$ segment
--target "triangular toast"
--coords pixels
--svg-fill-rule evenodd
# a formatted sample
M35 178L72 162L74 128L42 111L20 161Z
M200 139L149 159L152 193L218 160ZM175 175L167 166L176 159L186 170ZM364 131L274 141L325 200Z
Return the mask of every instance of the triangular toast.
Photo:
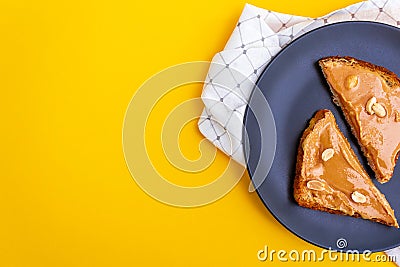
M377 180L381 183L385 183L391 179L400 149L400 80L394 73L382 67L360 60L350 57L328 57L320 60L319 63L334 97L334 102L341 107L347 121L351 127L353 133L357 139L361 148L376 176Z
M294 182L294 197L299 205L307 208L356 217L360 217L398 228L398 224L393 211L383 194L375 187L370 178L361 165L357 157L344 136L339 129L332 113L328 110L320 110L315 115L310 122L309 126L304 132L301 138L297 157L296 176Z

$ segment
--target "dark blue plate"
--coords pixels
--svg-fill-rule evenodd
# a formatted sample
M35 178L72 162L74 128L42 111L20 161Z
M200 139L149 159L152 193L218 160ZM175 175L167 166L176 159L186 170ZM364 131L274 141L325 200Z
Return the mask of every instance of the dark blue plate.
M333 104L330 92L317 63L320 58L333 55L350 56L383 66L400 75L400 29L379 23L367 22L343 22L322 27L312 31L292 42L275 57L266 68L257 83L268 102L275 120L277 138L275 158L266 179L256 191L267 208L282 225L301 238L320 247L333 249L382 251L400 245L400 230L363 219L331 214L304 208L297 205L293 197L293 185L297 152L300 136L317 110L328 109L335 115L338 125L350 142L358 157L380 191L384 193L400 222L400 167L396 168L392 180L386 184L382 185L375 181L375 177L362 154L339 108ZM260 158L261 142L267 143L269 128L259 128L254 114L259 114L267 110L261 105L257 105L257 98L251 97L250 104L255 110L248 109L245 115L245 128L248 134L249 142L244 148L248 156L248 170L251 178L259 161L263 164L266 159ZM266 146L261 149L274 149Z

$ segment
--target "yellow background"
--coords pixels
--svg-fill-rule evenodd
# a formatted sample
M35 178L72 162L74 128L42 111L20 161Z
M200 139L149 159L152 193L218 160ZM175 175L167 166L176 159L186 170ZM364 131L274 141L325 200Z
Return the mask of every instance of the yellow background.
M161 1L0 1L0 116L1 120L0 143L0 183L0 266L8 267L37 266L247 266L272 264L257 261L256 253L266 245L273 249L317 249L296 237L281 226L266 210L256 195L246 192L249 180L247 174L228 195L215 203L199 208L186 209L173 207L161 203L146 195L136 184L129 173L124 160L121 136L124 113L131 98L139 86L152 75L169 66L187 61L210 60L214 54L223 48L245 4L243 0ZM357 1L343 0L339 1L291 0L268 1L254 0L248 3L272 10L308 16L319 16ZM198 155L198 143L202 138L194 123L190 123L182 133L180 143L189 158ZM199 97L202 86L191 86L181 98ZM227 163L227 158L218 151L214 168L221 168ZM392 263L380 263L380 266L392 266ZM334 264L328 261L324 265Z

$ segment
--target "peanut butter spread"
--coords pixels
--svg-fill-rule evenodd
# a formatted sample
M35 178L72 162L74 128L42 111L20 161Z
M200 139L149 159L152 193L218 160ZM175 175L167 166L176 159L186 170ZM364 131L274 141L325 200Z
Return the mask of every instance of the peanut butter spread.
M324 117L316 122L312 129L306 130L302 140L301 147L303 154L301 165L301 176L307 188L307 198L325 208L343 213L352 216L360 216L365 219L371 219L379 222L383 222L388 225L398 226L394 213L384 196L375 186L359 162L347 141L337 126L333 114L327 110L323 110Z
M400 92L399 81L395 74L385 69L357 59L347 57L343 58L335 57L320 60L320 64L336 100L341 107L369 163L374 171L379 182L386 182L392 177L400 146Z

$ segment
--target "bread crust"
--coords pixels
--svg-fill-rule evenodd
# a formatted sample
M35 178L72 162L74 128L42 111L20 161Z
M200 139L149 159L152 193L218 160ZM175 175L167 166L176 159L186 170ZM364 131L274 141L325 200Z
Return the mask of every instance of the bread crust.
M328 56L330 57L325 57L319 60L319 65L322 67L321 63L329 61L344 62L351 65L355 64L362 67L366 68L371 71L379 73L379 75L387 81L387 80L392 83L388 86L394 87L392 86L396 86L400 87L400 80L397 75L393 72L381 66L375 65L369 62L357 59L353 57L347 56Z
M319 60L319 65L323 71L326 66L324 66L324 62L343 62L350 65L356 65L374 72L378 73L385 81L390 87L400 87L400 80L396 74L389 70L381 66L375 65L365 61L361 60L348 56L340 57L342 56L332 56L328 57L325 57ZM329 88L332 94L334 99L334 103L338 105L342 110L345 118L347 122L351 129L352 134L356 137L359 146L364 155L367 159L368 164L374 172L378 181L382 184L388 182L392 178L394 169L387 175L383 174L375 164L373 160L369 155L368 151L361 142L359 136L357 132L352 125L351 119L349 115L350 113L343 104L340 97L328 82ZM395 161L396 166L400 151L396 154ZM323 72L324 76L327 81L328 81L324 71Z

